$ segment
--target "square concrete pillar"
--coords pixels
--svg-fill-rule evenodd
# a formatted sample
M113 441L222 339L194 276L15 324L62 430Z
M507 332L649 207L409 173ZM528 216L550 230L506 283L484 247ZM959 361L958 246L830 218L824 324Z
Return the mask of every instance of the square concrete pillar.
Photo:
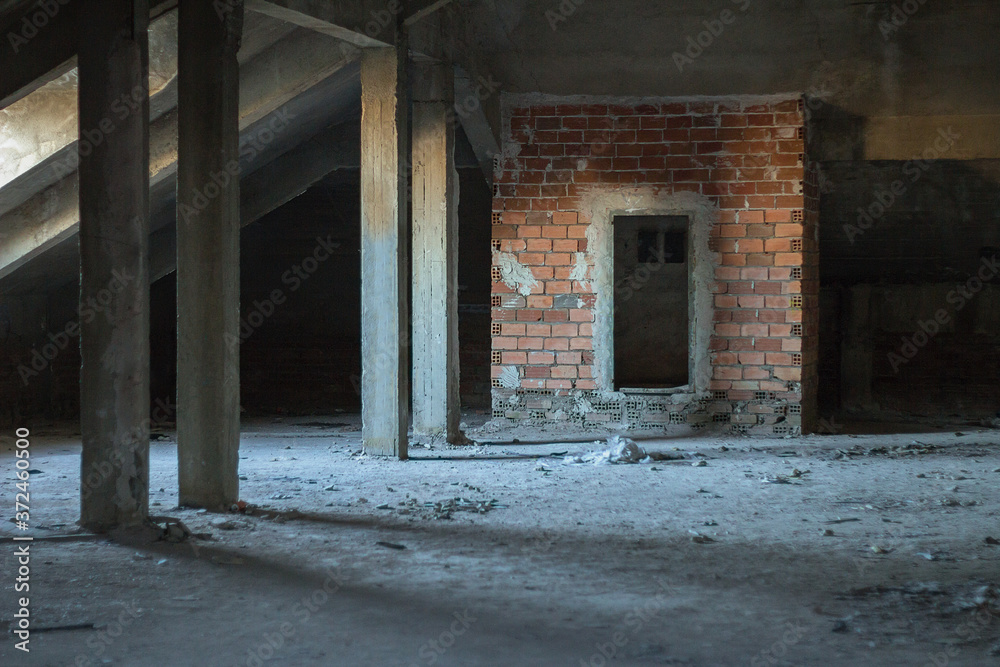
M148 236L149 229L148 10L147 0L94 0L80 16L78 60L79 84L79 143L81 287L81 425L82 441L81 524L95 531L141 524L148 514L149 444L149 321Z
M457 445L465 440L459 429L460 413L457 297L458 229L457 211L459 195L458 180L454 157L455 127L453 67L443 63L413 65L412 171L412 253L413 427L415 433L434 437L440 436Z
M405 35L395 47L365 49L361 62L362 101L360 178L361 182L362 368L361 389L364 450L370 454L406 458L409 415L407 281L408 276L407 173L407 98L406 75L407 49Z
M239 348L240 242L239 175L239 66L236 57L242 33L243 6L240 0L213 3L202 0L179 0L177 235L177 421L180 504L215 509L226 508L239 499L238 458L240 417Z

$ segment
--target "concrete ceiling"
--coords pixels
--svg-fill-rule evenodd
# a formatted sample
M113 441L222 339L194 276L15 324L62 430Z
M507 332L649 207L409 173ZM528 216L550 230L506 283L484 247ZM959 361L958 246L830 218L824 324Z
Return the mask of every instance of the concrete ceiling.
M1000 52L995 37L1000 33L1000 11L995 0L913 1L918 10L883 35L879 21L891 21L894 7L910 4L888 0L618 0L463 0L460 5L464 29L457 48L471 49L508 91L582 95L672 96L758 94L809 92L822 96L831 105L860 116L885 115L992 114L1000 111ZM720 34L701 37L706 46L679 69L672 54L682 53L711 26ZM718 22L723 11L732 13L729 25Z

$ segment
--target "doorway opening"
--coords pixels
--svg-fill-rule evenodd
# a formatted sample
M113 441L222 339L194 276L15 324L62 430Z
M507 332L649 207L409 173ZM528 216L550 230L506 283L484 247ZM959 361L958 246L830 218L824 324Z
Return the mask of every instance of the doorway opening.
M690 334L690 284L689 217L675 215L653 216L614 216L614 374L616 390L647 390L679 388L689 384Z

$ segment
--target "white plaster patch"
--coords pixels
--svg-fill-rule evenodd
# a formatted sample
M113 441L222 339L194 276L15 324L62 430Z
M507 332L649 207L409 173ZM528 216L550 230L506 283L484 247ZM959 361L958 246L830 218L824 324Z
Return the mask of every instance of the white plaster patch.
M586 290L590 291L590 286L586 279L587 277L588 266L585 252L577 252L575 255L575 263L569 277L570 280L580 282Z
M503 369L498 379L504 387L512 389L520 386L520 379L517 368L512 366L505 366Z
M519 263L514 254L494 251L494 260L501 270L501 280L509 287L516 290L523 296L528 296L533 288L538 284L530 269Z

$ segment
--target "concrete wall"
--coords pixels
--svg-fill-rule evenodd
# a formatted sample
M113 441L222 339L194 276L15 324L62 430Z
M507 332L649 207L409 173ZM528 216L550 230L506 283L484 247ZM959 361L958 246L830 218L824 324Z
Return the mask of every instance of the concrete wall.
M950 160L946 149L938 160L823 162L821 257L822 305L821 403L823 412L849 411L859 415L885 418L947 416L977 419L995 417L1000 405L1000 389L995 380L1000 329L995 258L1000 259L1000 160Z
M795 433L812 414L817 309L815 176L806 165L803 109L799 100L766 98L681 100L551 98L532 95L504 98L504 140L493 207L493 412L496 419L599 423L618 422L635 427L680 423L723 422L740 432ZM668 395L629 396L613 390L613 217L624 214L689 216L692 249L692 372L689 385Z
M359 186L356 170L344 170L335 174L241 232L241 317L244 325L241 349L241 403L246 415L327 413L334 409L355 410L359 409L360 339ZM16 426L24 418L74 419L79 417L79 338L60 334L79 322L77 285L67 284L50 292L0 297L0 426ZM490 192L479 169L462 169L460 207L460 347L463 407L475 409L489 409L489 276L481 268L489 264ZM155 415L176 396L176 304L175 273L151 285L151 398ZM313 262L319 239L335 246L326 260ZM41 355L37 372L31 365L35 350ZM32 373L24 384L19 366ZM281 303L275 304L273 291L279 290ZM174 421L172 411L164 421Z

